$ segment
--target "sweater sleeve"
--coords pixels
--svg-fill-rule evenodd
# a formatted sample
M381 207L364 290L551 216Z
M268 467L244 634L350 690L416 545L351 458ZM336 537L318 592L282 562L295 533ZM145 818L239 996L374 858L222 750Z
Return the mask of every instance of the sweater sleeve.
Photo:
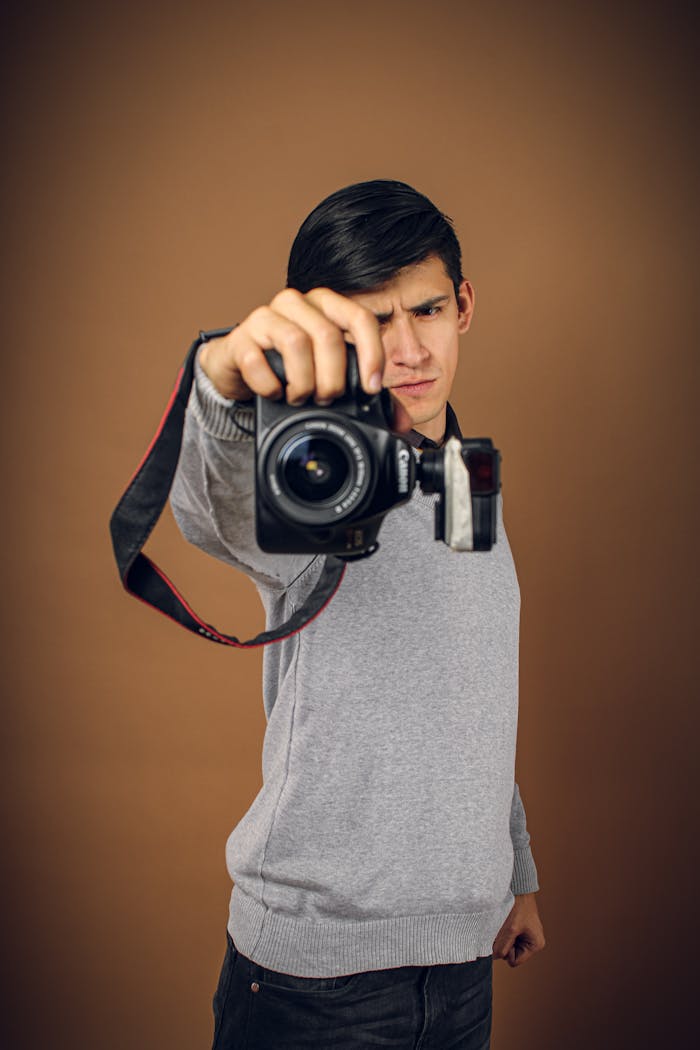
M269 554L260 549L255 538L255 450L253 437L254 411L252 405L229 400L220 395L204 372L197 358L195 362L195 378L186 413L181 450L170 496L170 504L177 523L185 539L209 554L241 570L263 587L283 591L314 560L312 555Z
M530 836L527 830L525 810L520 795L517 781L514 785L510 819L510 829L514 852L514 860L513 875L511 883L511 891L516 895L539 891L537 871L530 847Z

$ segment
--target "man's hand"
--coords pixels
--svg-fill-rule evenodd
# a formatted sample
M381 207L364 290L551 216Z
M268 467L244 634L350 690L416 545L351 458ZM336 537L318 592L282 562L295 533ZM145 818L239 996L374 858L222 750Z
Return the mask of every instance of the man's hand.
M278 293L269 304L256 308L229 335L206 342L200 350L200 364L215 387L224 397L247 402L257 395L278 400L285 395L281 384L265 359L264 350L275 348L282 356L286 379L286 398L289 404L300 404L312 397L317 404L328 404L344 392L346 380L346 338L356 346L361 383L366 393L376 393L381 389L384 366L384 350L378 323L371 310L328 288L318 287L304 294L289 287ZM400 430L410 429L411 422L407 412L395 404L394 426Z
M242 401L249 400L256 394L277 400L283 396L282 386L265 359L263 351L274 348L282 355L287 382L286 398L291 405L313 396L317 402L327 402L337 397L344 391L346 374L345 331L356 345L362 385L369 394L380 391L384 365L384 353L377 320L371 311L327 288L315 288L305 294L288 288L279 292L269 303L254 310L227 336L211 341L201 349L200 364L222 396Z
M539 915L534 892L516 895L515 902L506 920L495 938L492 951L494 959L506 959L510 967L516 967L527 961L535 953L545 946L543 927Z

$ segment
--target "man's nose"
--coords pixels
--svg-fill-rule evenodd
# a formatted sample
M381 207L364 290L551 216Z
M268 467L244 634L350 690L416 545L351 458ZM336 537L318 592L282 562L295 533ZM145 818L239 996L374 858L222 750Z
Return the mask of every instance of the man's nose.
M385 355L392 363L409 367L416 367L423 363L430 354L422 345L419 334L416 328L416 322L409 318L398 318L393 321L384 339Z

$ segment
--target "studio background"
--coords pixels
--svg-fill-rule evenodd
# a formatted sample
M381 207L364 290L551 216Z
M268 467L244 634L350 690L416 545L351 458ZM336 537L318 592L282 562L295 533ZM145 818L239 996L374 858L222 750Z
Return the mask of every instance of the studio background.
M504 516L521 587L521 686L517 773L542 886L537 897L548 946L522 968L495 963L493 1050L581 1050L683 1045L694 1002L697 797L697 318L694 24L682 4L353 3L3 4L3 515L3 968L2 1045L13 1050L211 1046L211 1001L223 955L230 883L224 864L224 842L261 787L260 654L229 651L189 635L121 591L108 537L108 517L157 427L180 363L196 331L238 321L283 287L289 246L301 221L319 200L344 184L376 177L400 178L424 192L454 219L477 302L453 397L465 434L490 434L502 452ZM248 581L188 547L165 519L147 548L208 621L246 638L263 626L257 596Z

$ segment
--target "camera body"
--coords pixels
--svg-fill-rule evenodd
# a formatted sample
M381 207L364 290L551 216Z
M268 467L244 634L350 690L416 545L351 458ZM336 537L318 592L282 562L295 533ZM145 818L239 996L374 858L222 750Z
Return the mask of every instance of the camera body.
M439 492L436 508L436 539L442 539L455 549L488 550L496 539L496 500L500 486L498 465L500 457L489 439L456 440L452 456L444 449L423 452L419 460L408 441L391 432L392 406L388 390L370 396L361 388L355 348L347 343L347 379L345 393L326 409L310 403L299 407L257 396L255 403L256 488L256 535L259 546L267 552L333 554L348 560L367 556L377 550L377 536L384 517L390 510L410 500L417 481L424 492ZM266 351L266 359L284 384L283 360L276 350ZM455 530L466 535L466 546L453 542Z

